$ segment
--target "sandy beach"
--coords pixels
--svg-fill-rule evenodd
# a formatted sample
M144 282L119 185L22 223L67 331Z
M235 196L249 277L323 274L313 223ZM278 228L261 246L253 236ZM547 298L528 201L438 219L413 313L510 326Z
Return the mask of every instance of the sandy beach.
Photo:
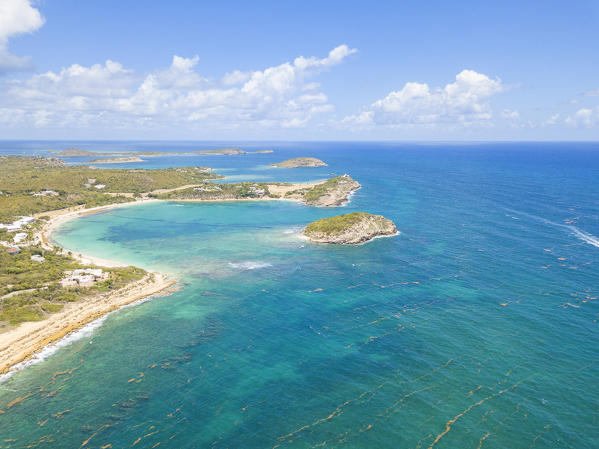
M139 204L160 201L155 199L148 199L144 200L140 200L123 203L117 203L91 208L74 208L64 209L46 212L35 215L35 218L44 217L50 217L40 230L35 233L34 240L40 243L43 248L50 250L56 247L52 239L52 233L56 231L60 226L69 221L78 217L110 210L115 208L124 207L128 207ZM93 264L105 267L121 267L127 265L117 261L104 259L88 255L72 253L72 256L84 264Z
M87 324L123 306L147 297L161 293L168 293L170 288L177 282L158 272L152 272L140 280L113 292L100 294L75 303L67 304L62 311L51 315L44 320L33 322L26 322L0 333L0 374L7 373L14 366L30 358L48 345L57 341ZM152 199L146 199L122 203L117 203L91 208L79 207L52 211L36 214L35 218L46 217L50 219L35 233L34 240L40 243L43 248L50 250L57 248L52 239L52 234L63 224L78 217L114 209L164 200ZM269 185L271 192L282 197L278 198L217 199L213 200L173 200L176 201L203 202L241 201L298 200L285 198L285 193L289 191L312 186L319 183L307 183L309 184ZM92 264L104 267L121 267L126 265L117 261L109 260L83 254L72 253L72 256L84 264Z
M149 273L146 277L123 288L113 292L101 294L78 302L67 304L62 311L51 315L42 321L22 323L18 326L0 334L0 374L6 373L15 365L29 358L41 350L46 346L66 336L70 333L77 330L86 324L126 305L152 295L168 292L169 287L173 286L176 282L159 273Z
M128 304L138 301L149 296L160 294L168 294L172 286L178 282L158 272L150 272L142 279L113 292L102 293L74 303L66 304L62 311L51 315L44 320L32 322L26 322L0 333L0 374L7 373L14 366L30 358L48 345L53 343L93 321ZM51 238L51 234L59 226L67 221L80 216L99 212L117 207L121 207L141 203L142 201L127 203L121 203L86 209L65 209L39 214L50 218L43 228L37 232L35 238L40 241L47 250L54 248ZM86 255L73 255L83 263L100 265L106 267L124 266L123 264Z

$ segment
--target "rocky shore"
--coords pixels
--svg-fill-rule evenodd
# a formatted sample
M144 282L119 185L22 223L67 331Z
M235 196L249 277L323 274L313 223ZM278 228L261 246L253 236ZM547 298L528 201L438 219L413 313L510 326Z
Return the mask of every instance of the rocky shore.
M288 191L284 196L289 199L296 199L304 202L309 205L324 207L340 206L348 202L350 195L361 187L359 183L346 174L345 174L310 186L311 187Z
M378 237L389 236L395 235L399 233L394 223L390 220L380 215L376 215L360 212L351 213L323 219L310 223L301 233L311 241L319 243L344 244L358 244L366 242Z

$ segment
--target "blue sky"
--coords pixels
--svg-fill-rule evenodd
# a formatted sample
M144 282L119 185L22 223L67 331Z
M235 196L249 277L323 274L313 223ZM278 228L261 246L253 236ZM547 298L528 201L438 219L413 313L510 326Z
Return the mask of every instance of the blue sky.
M149 139L425 140L599 140L599 3L595 1L463 2L353 2L349 1L247 2L148 1L0 0L0 133L6 138Z

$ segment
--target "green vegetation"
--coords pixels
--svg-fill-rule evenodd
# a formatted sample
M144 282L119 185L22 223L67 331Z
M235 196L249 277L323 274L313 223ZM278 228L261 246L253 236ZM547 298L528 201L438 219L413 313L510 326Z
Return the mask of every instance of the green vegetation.
M126 163L139 162L143 162L142 158L136 157L115 157L113 158L107 158L95 159L88 162L90 164L107 164Z
M284 168L307 167L315 167L324 166L328 165L321 160L316 158L310 157L299 157L297 158L293 158L282 162L270 164L271 166Z
M62 160L53 158L8 156L0 158L0 189L3 193L0 197L0 222L9 222L19 216L28 215L74 206L94 207L107 204L131 201L130 194L140 194L159 189L169 189L192 184L200 184L209 179L221 178L221 176L211 173L209 169L198 167L173 168L152 170L146 169L98 169L86 166L67 166ZM57 195L40 195L44 191L54 191Z
M255 198L268 197L273 198L277 196L270 194L267 183L263 183L241 182L243 183L224 183L220 184L212 183L205 183L197 187L173 191L161 194L151 194L150 196L156 198L166 200L225 200Z
M338 188L340 184L347 181L347 177L344 175L331 178L320 184L318 184L313 187L306 188L288 192L286 194L287 197L292 197L298 194L302 196L307 203L312 203L318 201L322 197L328 194L330 190L334 190Z
M273 150L261 150L250 152L237 148L226 148L202 150L187 152L142 151L136 152L92 152L75 148L70 148L56 153L56 157L90 157L95 156L99 157L114 156L123 156L127 157L136 156L157 156L181 154L191 155L198 154L221 154L226 155L249 154L260 154L273 153Z
M75 148L70 148L65 150L64 150L56 154L57 157L78 157L93 156L99 154L99 153L90 152L88 151Z
M92 152L75 148L71 148L57 153L56 157L80 157L103 156L157 156L179 154L225 154L229 155L236 154L246 154L246 152L238 148L227 148L203 150L188 152L159 152L161 151L149 152ZM270 150L262 150L268 152L273 152Z
M201 150L200 150L193 153L200 154L216 154L229 155L246 154L246 152L245 151L238 148L225 148L221 149Z
M372 215L367 213L359 212L354 212L327 218L321 219L311 223L306 227L305 231L307 235L314 233L320 233L330 235L336 235L350 228L365 218Z
M97 293L118 289L130 282L141 279L146 273L144 270L134 267L103 269L108 275L107 279L100 280L90 287L65 288L60 285L60 280L65 277L65 272L80 268L98 268L82 265L71 257L60 253L55 250L46 250L38 246L22 247L19 254L12 255L7 252L7 248L0 246L0 329L7 324L13 325L26 321L42 320L47 314L60 311L65 303L76 301ZM46 258L42 263L30 259L34 254Z

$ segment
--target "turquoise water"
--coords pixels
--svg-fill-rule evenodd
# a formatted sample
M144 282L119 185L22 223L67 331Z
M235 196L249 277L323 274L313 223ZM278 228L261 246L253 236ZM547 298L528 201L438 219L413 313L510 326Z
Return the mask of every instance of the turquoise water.
M347 207L328 209L313 208L290 202L269 202L208 204L150 203L121 208L71 221L55 237L66 248L166 272L180 279L183 290L118 312L39 363L19 372L0 385L0 447L93 448L277 448L347 447L358 448L599 448L599 352L598 345L599 291L599 144L394 145L390 144L285 144L271 155L212 156L197 164L214 166L232 178L309 180L347 171L363 185ZM354 247L318 246L301 241L296 232L313 219L356 210L382 214L395 221L402 234ZM280 170L268 168L270 161L310 154L330 163L325 168ZM149 159L147 166L189 165L185 156ZM127 144L135 150L156 150L157 144ZM40 154L52 147L40 145Z

